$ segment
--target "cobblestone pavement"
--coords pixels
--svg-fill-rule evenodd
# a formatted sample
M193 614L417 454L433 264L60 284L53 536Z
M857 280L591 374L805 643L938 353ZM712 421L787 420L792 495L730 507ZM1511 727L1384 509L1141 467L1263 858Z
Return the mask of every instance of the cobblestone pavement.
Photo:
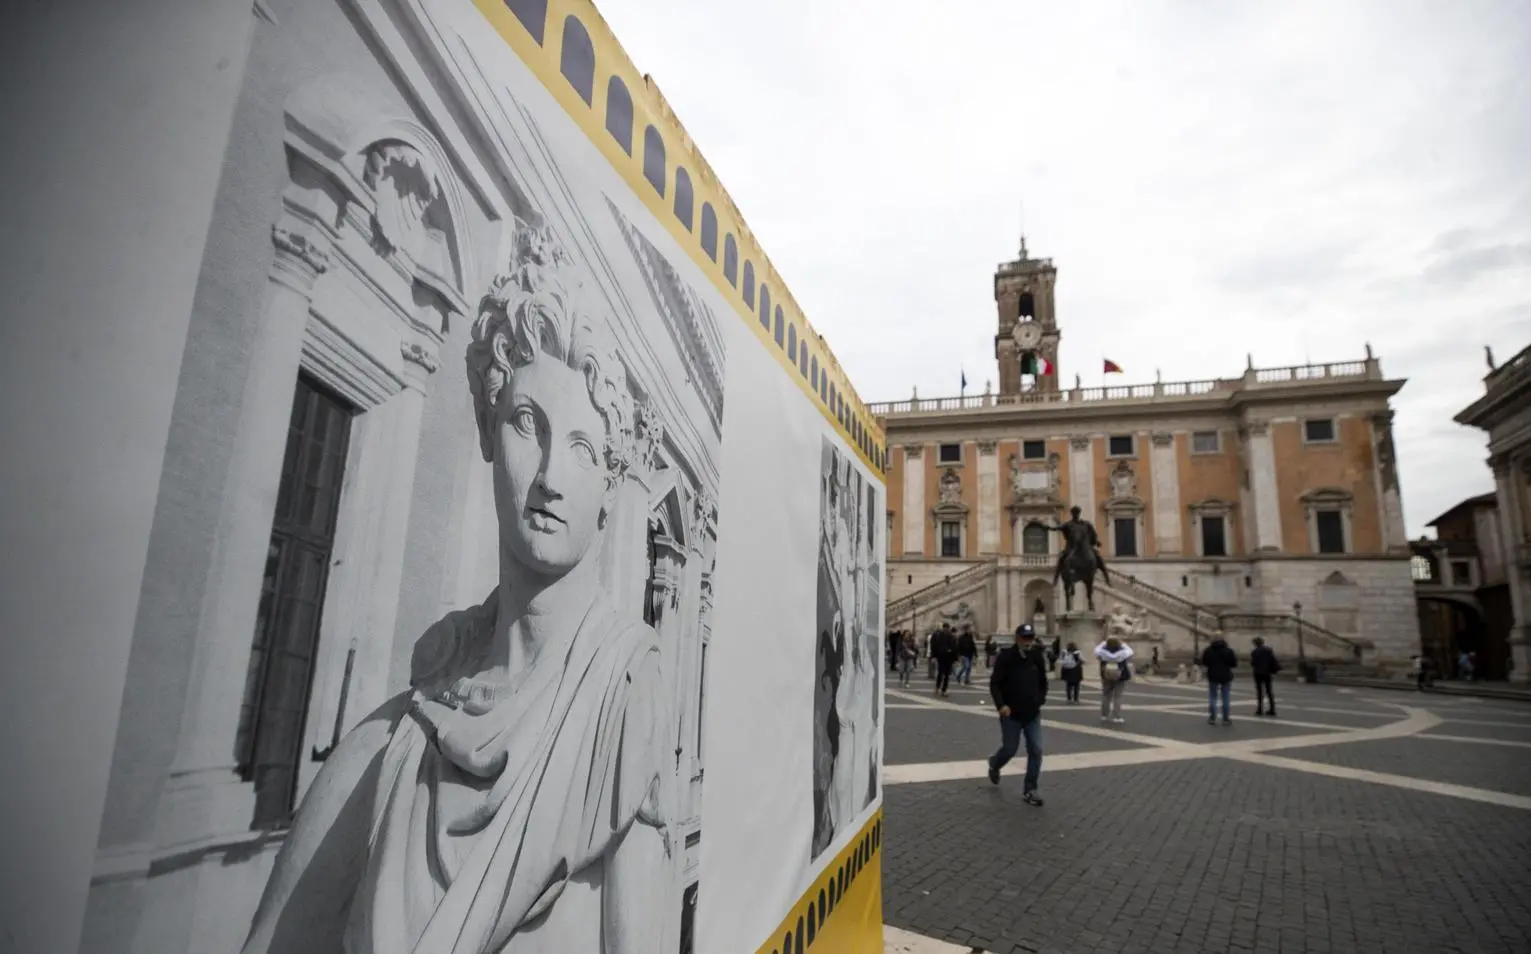
M983 758L999 744L995 718L976 672L975 685L935 699L926 679L888 693L884 871L885 921L895 927L993 954L1020 952L1525 952L1531 946L1531 704L1281 682L1279 719L1254 718L1252 684L1236 684L1232 727L1207 726L1205 689L1140 678L1130 687L1125 726L1101 725L1094 690L1086 685L1082 705L1065 707L1057 684L1044 713L1043 809L1021 803L1018 762L997 788L986 781Z

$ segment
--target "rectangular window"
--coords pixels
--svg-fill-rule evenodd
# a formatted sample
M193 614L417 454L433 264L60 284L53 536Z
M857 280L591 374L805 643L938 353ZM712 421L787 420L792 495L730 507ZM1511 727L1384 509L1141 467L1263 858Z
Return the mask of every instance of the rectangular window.
M961 463L962 459L962 452L961 445L957 443L947 443L939 445L939 462L943 464L954 463Z
M321 621L351 422L351 410L305 376L300 376L294 398L249 666L236 739L236 761L243 778L254 783L256 800L253 827L260 829L283 828L291 821Z
M1108 457L1129 457L1134 455L1134 435L1113 435L1108 438Z
M1346 553L1346 544L1342 514L1337 510L1320 510L1314 514L1319 553Z
M1113 519L1114 555L1118 557L1133 557L1138 556L1136 534L1137 522L1135 518L1129 517L1120 517Z
M1022 457L1026 460L1041 460L1046 458L1046 445L1044 440L1025 440L1022 446Z
M1470 566L1467 561L1453 561L1451 565L1452 569L1452 581L1454 586L1471 586L1471 575Z
M1202 552L1204 556L1227 556L1225 519L1221 516L1203 516L1201 520Z
M961 528L960 523L953 521L946 521L941 523L941 556L949 558L961 558Z
M1195 454L1214 454L1220 452L1220 435L1218 431L1198 431L1191 434L1191 451Z
M1311 419L1304 421L1304 441L1310 443L1321 443L1332 442L1336 440L1336 434L1335 423L1333 419Z

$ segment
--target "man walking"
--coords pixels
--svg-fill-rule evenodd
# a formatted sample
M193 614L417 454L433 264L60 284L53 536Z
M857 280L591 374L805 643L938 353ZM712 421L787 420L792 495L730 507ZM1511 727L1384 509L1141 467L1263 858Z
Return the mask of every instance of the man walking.
M1229 712L1231 684L1238 659L1234 651L1220 635L1202 653L1201 664L1205 670L1208 683L1209 724L1215 725L1217 721L1217 701L1221 698L1222 725L1232 725Z
M972 669L976 658L977 650L976 642L970 627L964 627L957 644L960 663L956 680L963 685L970 685Z
M1273 676L1282 669L1272 648L1266 645L1262 637L1253 638L1254 649L1251 654L1250 661L1257 692L1257 716L1267 715L1276 717L1276 707L1273 691Z
M1017 629L1014 645L999 652L991 677L991 694L999 714L1002 738L1001 748L989 759L988 779L995 785L999 783L1001 769L1013 758L1024 739L1026 755L1026 767L1023 784L1023 801L1037 807L1044 805L1038 787L1043 755L1040 712L1045 703L1048 686L1046 657L1036 644L1033 626L1024 624Z
M932 637L930 647L931 656L936 666L936 675L935 694L947 697L954 663L957 655L956 637L948 624L944 624Z

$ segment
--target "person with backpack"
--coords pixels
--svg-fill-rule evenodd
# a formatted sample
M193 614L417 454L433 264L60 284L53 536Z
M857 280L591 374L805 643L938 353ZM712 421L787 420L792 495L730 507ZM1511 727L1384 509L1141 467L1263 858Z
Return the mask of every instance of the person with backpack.
M1122 697L1128 681L1132 678L1130 662L1134 654L1133 649L1118 637L1111 636L1095 648L1094 653L1100 663L1101 693L1101 722L1120 725L1126 722L1122 716Z
M1217 724L1217 701L1221 698L1222 725L1231 725L1229 710L1233 672L1237 665L1237 654L1220 635L1202 653L1201 664L1205 671L1208 684L1209 725Z
M1080 686L1083 680L1083 670L1082 657L1075 643L1069 642L1059 658L1060 673L1065 686L1066 702L1070 704L1078 704Z
M1254 648L1251 654L1250 663L1257 692L1257 716L1276 717L1276 706L1273 691L1273 678L1282 668L1272 648L1265 644L1263 638L1257 636L1253 640Z
M1023 800L1036 808L1044 805L1038 789L1043 754L1040 712L1045 703L1048 687L1046 655L1036 643L1033 627L1023 623L1016 631L1015 643L1000 653L991 675L991 696L1001 719L1002 745L988 761L988 777L992 784L999 785L1001 770L1015 755L1023 739L1026 753L1026 767L1023 784Z
M903 689L910 686L913 670L919 655L919 649L915 635L911 632L902 633L901 645L899 649L900 661L900 684Z

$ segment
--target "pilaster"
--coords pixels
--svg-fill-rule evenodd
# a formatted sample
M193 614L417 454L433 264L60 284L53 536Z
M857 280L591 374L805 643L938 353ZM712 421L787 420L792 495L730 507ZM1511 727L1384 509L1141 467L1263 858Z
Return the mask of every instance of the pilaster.
M1000 551L1000 501L999 460L997 452L997 442L992 440L978 441L978 555L991 555Z
M1513 622L1509 637L1512 662L1511 680L1518 683L1531 683L1531 617L1531 596L1528 592L1528 570L1518 561L1518 545L1523 541L1521 502L1515 486L1514 463L1502 456L1490 461L1495 480L1504 563L1512 607Z
M1093 456L1092 439L1088 437L1071 437L1070 442L1069 461L1070 499L1065 502L1068 506L1079 506L1084 517L1092 521L1096 520L1093 468Z
M923 447L919 445L904 445L904 451L903 534L903 550L906 555L924 555L927 527L925 499L926 464L923 453Z
M1151 435L1150 463L1156 554L1161 556L1178 555L1183 551L1178 460L1174 433L1157 432Z
M1281 550L1281 520L1277 472L1273 445L1268 422L1252 421L1246 424L1243 430L1246 442L1246 456L1254 502L1255 532L1254 551L1259 552L1276 552Z
M1393 411L1387 410L1371 415L1373 445L1374 479L1377 489L1382 540L1385 551L1391 553L1404 553L1408 551L1408 542L1398 479L1396 455L1392 431Z

